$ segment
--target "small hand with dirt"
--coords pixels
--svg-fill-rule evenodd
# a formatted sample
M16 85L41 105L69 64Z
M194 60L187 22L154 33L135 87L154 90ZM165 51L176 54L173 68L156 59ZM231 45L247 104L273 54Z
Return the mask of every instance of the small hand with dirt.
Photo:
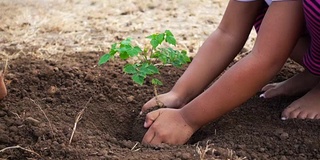
M157 97L158 98L154 97L146 103L144 104L140 113L141 114L149 109L153 107L158 106L158 104L159 102L162 106L159 107L175 108L178 109L178 108L182 108L184 104L176 93L172 92L167 92L169 93L162 94L157 96ZM157 101L158 99L158 102Z
M149 128L144 137L142 141L142 143L153 145L158 145L162 143L178 145L179 144L185 144L196 130L189 126L182 116L180 112L180 109L162 108L151 112L147 114L144 126L145 128Z

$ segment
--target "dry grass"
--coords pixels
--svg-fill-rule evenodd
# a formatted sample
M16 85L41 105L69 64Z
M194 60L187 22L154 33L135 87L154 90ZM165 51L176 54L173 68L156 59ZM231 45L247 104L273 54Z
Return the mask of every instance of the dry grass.
M0 150L0 153L7 151L7 150L20 149L30 153L33 154L37 155L38 157L42 159L43 157L38 153L30 149L22 147L18 145L14 146L6 147Z
M200 160L245 160L248 158L244 157L238 157L233 150L229 149L220 148L213 145L215 144L209 142L208 140L205 146L200 146L198 143L196 146L196 152L198 153L199 157ZM215 152L217 152L222 155L219 156L215 156ZM219 158L220 157L222 158Z
M176 36L180 46L184 49L189 49L191 55L195 54L199 47L206 38L217 26L221 18L226 2L222 0L180 0L174 1L170 0L162 1L120 0L106 0L102 1L96 0L32 0L28 1L22 0L1 0L0 5L0 58L5 58L9 59L16 58L23 54L32 54L40 58L57 60L66 54L73 54L77 52L94 52L107 51L113 42L126 37L143 38L148 35L157 32L161 32L165 29L170 29Z
M71 145L72 140L74 136L77 126L78 122L81 120L85 110L87 109L89 103L91 102L92 98L91 96L89 99L82 110L78 113L75 119L75 121L71 136L70 135L69 143L67 144Z
M39 109L43 114L48 122L51 132L54 138L55 138L55 135L52 124L50 120L45 112L40 105L36 103L33 99L30 99L30 101L32 101Z

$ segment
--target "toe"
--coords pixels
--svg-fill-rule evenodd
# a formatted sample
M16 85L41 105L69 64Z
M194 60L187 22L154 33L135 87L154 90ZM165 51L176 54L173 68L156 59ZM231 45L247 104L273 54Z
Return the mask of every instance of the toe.
M288 119L291 118L297 118L297 117L300 112L299 106L294 104L293 102L292 104L287 107L282 113L282 118Z
M298 119L306 119L308 117L308 113L304 111L299 111L299 114L297 116Z
M297 110L294 110L290 112L288 117L286 118L290 119L294 119L299 117L298 116L301 112L301 110L299 109L295 109ZM302 114L301 117L303 116Z
M309 119L316 119L317 113L309 113L306 118Z
M318 114L317 114L314 119L320 119L320 115Z

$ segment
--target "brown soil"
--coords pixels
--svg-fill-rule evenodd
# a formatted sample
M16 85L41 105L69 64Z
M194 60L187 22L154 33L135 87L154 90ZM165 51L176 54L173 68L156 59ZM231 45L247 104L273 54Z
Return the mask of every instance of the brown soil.
M0 118L1 123L0 148L18 145L32 150L40 155L44 159L163 159L200 159L197 147L203 150L209 145L210 149L205 156L207 158L221 158L232 157L246 157L250 159L319 159L319 135L318 130L320 123L316 121L295 120L281 121L279 115L283 108L295 98L278 98L270 100L264 100L255 96L242 106L218 120L204 127L193 136L189 144L181 146L164 146L156 148L144 146L137 142L137 137L133 137L132 127L143 103L153 96L153 90L149 82L143 86L134 85L129 76L121 74L121 63L110 63L102 67L95 67L97 59L102 53L77 53L77 56L66 56L62 61L56 62L40 59L30 56L12 60L9 66L11 72L6 76L9 94L1 103ZM161 80L165 83L167 87L160 87L159 92L163 93L169 90L177 79L184 71L167 67L162 70ZM21 149L10 149L1 153L1 157L11 159L41 158L37 155ZM77 114L84 108L86 108L78 125L70 146L69 141ZM276 80L284 79L282 75L292 75L286 66Z
M147 110L143 113L140 116L140 114L135 117L132 123L131 136L131 140L141 142L145 134L148 130L148 128L146 128L143 126L145 121L145 118L148 113L158 109L160 109L160 108L158 105Z
M0 4L1 19L0 30L0 46L1 60L9 59L8 71L6 77L6 83L8 87L8 96L0 102L0 159L7 159L183 159L277 159L286 160L299 159L303 160L320 159L320 137L319 132L320 122L309 120L296 120L280 121L280 112L297 97L281 97L268 100L259 99L259 93L235 110L199 130L186 145L176 146L163 145L158 147L145 146L140 144L132 128L142 105L153 96L153 89L149 81L144 86L138 86L132 82L130 76L122 74L122 63L115 61L100 67L96 65L99 58L115 39L125 37L132 33L137 37L158 31L157 27L164 29L156 23L154 28L133 29L128 23L126 33L121 32L118 26L125 26L122 22L116 23L116 19L132 18L143 13L147 12L144 20L148 22L148 15L152 14L157 21L165 22L169 14L173 14L173 19L182 18L189 9L192 14L187 16L194 20L199 20L196 25L186 25L185 29L179 32L179 27L170 25L166 27L178 32L178 38L187 37L181 44L187 46L190 52L194 53L198 47L192 38L204 40L208 33L202 33L196 36L202 30L201 25L216 24L219 17L209 22L210 18L204 17L197 18L197 11L206 13L214 7L219 14L223 11L223 5L216 1L190 2L179 1L175 2L169 1L165 4L145 3L138 1L133 1L125 8L126 12L116 8L129 1L118 1L114 3L87 0L79 1L46 1L32 2L3 0ZM159 94L169 91L184 70L166 67L161 70L162 75L157 77L166 85L159 88ZM289 61L273 81L280 81L290 77L301 68ZM68 8L79 16L68 15L71 19L80 23L79 25L72 21L72 24L64 23L59 25L38 21L43 15L52 22L65 22L65 17L52 19L51 15L64 15L69 12ZM72 136L75 119L82 110L82 118L78 121L73 138ZM112 24L117 26L103 28L99 22L110 25L104 17L108 17ZM155 16L160 10L164 14L160 18ZM109 8L111 4L111 9L107 13L102 6ZM142 24L139 27L151 27ZM106 35L102 39L97 35ZM201 10L190 10L194 7ZM88 22L80 21L81 17ZM28 13L34 18L29 19ZM177 6L183 8L178 11ZM87 30L88 25L92 30Z

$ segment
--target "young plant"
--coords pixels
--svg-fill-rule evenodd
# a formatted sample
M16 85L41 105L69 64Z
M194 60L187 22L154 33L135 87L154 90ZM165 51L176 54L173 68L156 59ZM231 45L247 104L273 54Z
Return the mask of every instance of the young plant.
M190 62L190 58L187 56L187 52L184 50L181 51L171 48L170 45L175 46L176 46L176 40L174 36L169 29L162 33L156 33L146 37L146 38L150 39L150 46L143 47L143 49L136 45L132 45L132 39L128 38L118 43L113 43L109 52L100 57L98 64L101 65L107 62L112 59L116 56L119 56L121 60L123 60L127 62L123 69L124 73L132 75L132 80L136 83L140 85L144 85L146 77L152 77L151 82L154 86L154 92L157 99L157 92L156 87L163 84L160 80L154 77L156 74L160 74L159 67L170 64L176 67L180 67L186 63ZM125 60L136 57L133 63L129 63ZM169 46L164 47L163 42L169 43Z

